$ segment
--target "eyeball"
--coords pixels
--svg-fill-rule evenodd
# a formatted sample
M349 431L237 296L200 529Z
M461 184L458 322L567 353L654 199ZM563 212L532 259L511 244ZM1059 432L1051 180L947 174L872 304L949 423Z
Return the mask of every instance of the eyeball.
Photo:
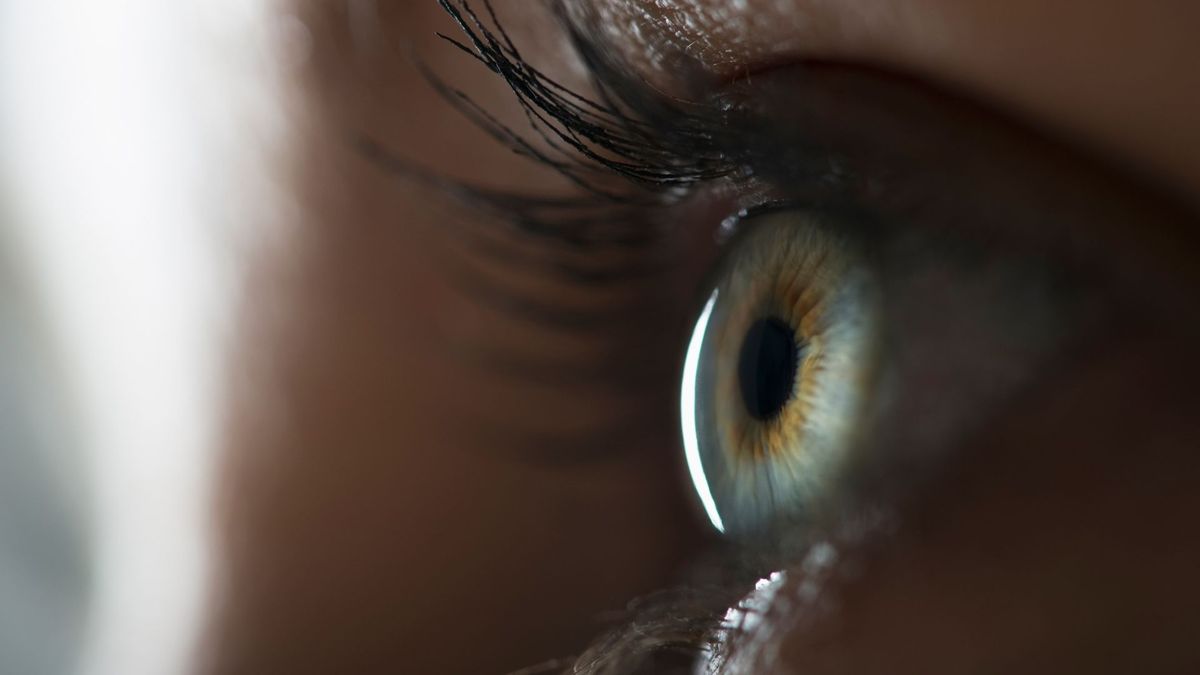
M745 224L748 230L728 256L696 325L686 353L681 394L681 423L687 463L696 491L710 520L718 530L732 534L762 530L782 520L806 516L828 499L849 462L870 401L879 352L880 314L875 278L858 245L821 217L809 212L791 211L760 216Z

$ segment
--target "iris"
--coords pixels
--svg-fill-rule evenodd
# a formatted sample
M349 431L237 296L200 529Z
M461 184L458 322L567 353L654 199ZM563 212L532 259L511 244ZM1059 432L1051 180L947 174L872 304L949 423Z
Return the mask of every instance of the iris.
M693 337L684 385L684 434L694 482L714 524L732 534L765 528L784 518L800 516L818 507L830 494L847 464L870 397L877 359L880 316L874 275L854 241L840 235L837 226L817 214L801 210L761 215L742 224L746 232L729 252Z

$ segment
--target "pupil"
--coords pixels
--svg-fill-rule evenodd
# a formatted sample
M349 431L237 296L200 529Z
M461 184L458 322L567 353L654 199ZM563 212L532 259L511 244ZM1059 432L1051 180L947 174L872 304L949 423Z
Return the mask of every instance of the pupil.
M738 372L742 396L748 413L757 420L766 421L776 416L792 398L799 356L799 351L794 332L790 325L775 317L761 318L750 326L743 343L739 357Z

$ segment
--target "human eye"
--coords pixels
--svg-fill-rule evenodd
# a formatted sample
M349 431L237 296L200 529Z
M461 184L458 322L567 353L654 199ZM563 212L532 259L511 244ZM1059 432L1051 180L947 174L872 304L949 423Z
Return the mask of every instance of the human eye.
M797 64L739 77L713 79L684 57L671 96L641 82L593 36L604 32L593 24L569 22L582 53L600 88L595 100L566 92L527 64L501 31L467 4L443 3L469 36L463 45L512 85L534 128L533 142L458 102L496 137L557 170L601 205L605 217L536 222L544 231L567 232L597 247L655 225L693 228L721 244L703 255L710 273L699 282L678 342L680 443L700 507L726 540L721 549L742 568L727 574L742 581L786 569L803 578L817 553L861 547L923 522L912 515L966 466L997 464L994 485L1023 490L1020 476L1059 471L1063 458L1016 452L1001 461L987 449L1012 414L1096 360L1146 338L1165 316L1191 326L1194 313L1178 314L1189 266L1169 250L1188 246L1191 212L1181 201L1078 148L1009 120L986 107L892 73L821 63ZM659 607L653 618L604 643L614 656L590 664L618 671L687 641L669 633L685 624L699 654L713 635L721 645L755 644L753 632L739 624L732 639L717 607L697 612L694 595L685 596L696 623L671 623ZM1108 471L1113 457L1106 449L1093 458L1095 471ZM758 643L747 662L771 667ZM864 535L864 521L880 532Z

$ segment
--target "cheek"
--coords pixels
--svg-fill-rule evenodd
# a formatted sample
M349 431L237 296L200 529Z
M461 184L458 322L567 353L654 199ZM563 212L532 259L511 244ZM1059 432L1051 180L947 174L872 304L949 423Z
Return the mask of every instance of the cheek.
M1181 672L1196 667L1190 632L1192 610L1200 600L1194 569L1200 557L1193 516L1200 508L1194 487L1200 479L1196 425L1187 412L1196 406L1195 377L1200 374L1182 341L1140 340L1117 346L1088 366L1033 395L983 433L961 462L936 480L936 487L905 511L896 535L846 553L828 579L793 577L768 615L769 639L744 638L745 660L757 662L752 672L861 673L931 674L972 672L1002 664L1016 672Z

